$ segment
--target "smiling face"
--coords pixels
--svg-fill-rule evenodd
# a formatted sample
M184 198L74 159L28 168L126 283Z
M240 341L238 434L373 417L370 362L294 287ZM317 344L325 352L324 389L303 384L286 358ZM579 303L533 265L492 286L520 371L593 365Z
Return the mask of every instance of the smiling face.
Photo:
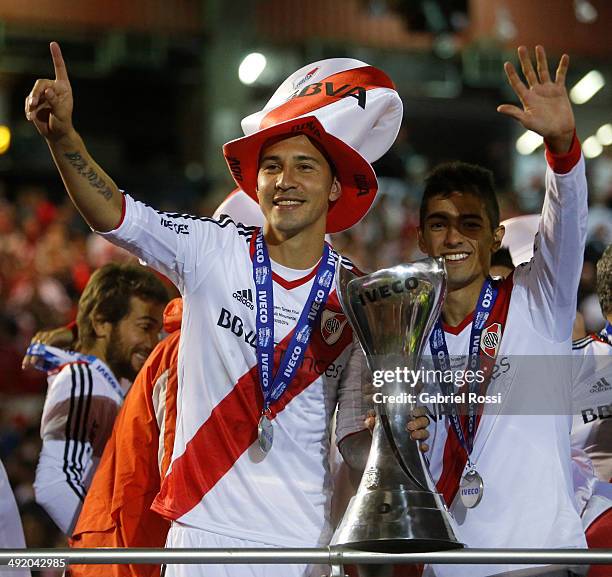
M257 191L259 203L266 220L266 226L282 237L290 237L302 232L310 230L324 234L329 203L340 197L340 185L324 155L312 143L305 135L298 135L271 144L263 149L261 154L257 182Z
M159 333L162 327L162 320L164 305L153 301L144 300L133 295L130 299L130 306L129 313L111 327L105 356L107 363L117 378L124 378L133 381L159 340Z
M482 199L473 194L455 191L447 195L434 195L428 200L423 220L422 226L419 230L419 247L430 256L444 256L448 277L449 291L460 289L476 282L479 287L489 273L492 254L499 248L505 230L500 226L493 230Z

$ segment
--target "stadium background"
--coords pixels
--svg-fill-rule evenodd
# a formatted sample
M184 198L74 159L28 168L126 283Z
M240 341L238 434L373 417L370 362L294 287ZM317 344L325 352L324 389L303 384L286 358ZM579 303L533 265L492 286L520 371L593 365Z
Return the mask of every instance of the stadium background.
M36 331L65 324L74 318L75 303L92 270L110 260L123 260L129 257L91 233L68 200L44 142L25 119L22 104L35 79L53 73L47 42L60 41L75 94L74 121L93 155L122 188L159 209L209 215L233 187L221 153L221 144L240 135L240 119L262 106L282 80L301 65L330 56L355 57L383 69L392 77L405 104L404 124L393 149L374 165L381 183L378 202L362 224L333 239L338 248L367 271L420 257L415 234L423 176L438 162L457 159L481 164L495 171L503 218L540 211L543 195L543 147L495 110L497 104L513 101L501 67L506 59L515 60L515 46L544 44L553 67L564 50L571 55L568 89L586 76L584 96L574 94L578 131L584 145L589 183L589 233L578 303L589 331L604 325L594 293L594 264L612 236L612 37L609 33L612 4L606 0L280 0L130 0L88 0L77 3L61 0L4 0L0 4L0 453L19 501L28 547L65 546L65 541L33 499L32 483L40 446L38 428L46 384L40 374L19 369L24 350Z

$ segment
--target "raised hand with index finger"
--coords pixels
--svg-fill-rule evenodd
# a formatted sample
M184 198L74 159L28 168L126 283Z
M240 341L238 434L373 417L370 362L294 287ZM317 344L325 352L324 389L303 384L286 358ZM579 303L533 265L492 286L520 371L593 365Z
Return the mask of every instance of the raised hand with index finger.
M525 128L541 135L554 153L567 153L571 146L575 129L575 120L565 85L565 81L570 57L565 53L560 59L554 81L550 77L546 55L543 46L536 46L535 50L537 71L533 67L527 48L521 45L518 49L519 60L527 85L522 81L511 62L505 62L504 68L509 83L522 104L522 109L518 106L507 104L500 105L496 110L518 120Z
M38 79L25 101L25 110L26 118L33 123L41 135L51 141L56 141L73 131L72 120L73 101L72 92L66 68L58 42L51 42L50 47L55 73L55 79Z

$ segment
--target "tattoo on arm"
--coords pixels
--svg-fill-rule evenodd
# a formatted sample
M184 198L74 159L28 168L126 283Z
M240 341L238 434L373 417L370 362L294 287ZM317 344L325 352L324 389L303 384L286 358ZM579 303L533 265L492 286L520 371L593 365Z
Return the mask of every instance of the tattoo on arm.
M73 167L77 170L78 174L87 179L91 187L93 188L107 200L111 200L113 193L112 189L107 184L105 180L99 176L95 170L87 163L77 151L73 153L65 153L65 156Z

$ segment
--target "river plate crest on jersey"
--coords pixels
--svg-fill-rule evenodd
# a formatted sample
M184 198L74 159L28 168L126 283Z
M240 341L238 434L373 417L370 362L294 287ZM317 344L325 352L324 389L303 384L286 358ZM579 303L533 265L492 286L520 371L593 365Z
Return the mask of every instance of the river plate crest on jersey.
M502 334L502 325L496 321L484 329L481 336L481 350L487 355L492 358L496 357Z
M332 346L339 340L348 321L346 317L343 313L327 310L329 309L323 309L321 317L321 332L323 339L327 345Z

